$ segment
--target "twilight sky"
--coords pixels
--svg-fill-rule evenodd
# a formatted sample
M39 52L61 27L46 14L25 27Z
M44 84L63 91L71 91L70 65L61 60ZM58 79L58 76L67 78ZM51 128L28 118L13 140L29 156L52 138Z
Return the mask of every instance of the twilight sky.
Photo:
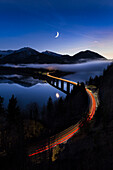
M82 50L87 50L87 49L95 51L103 55L108 58L113 58L113 0L0 0L0 50L14 49L18 49L22 47L30 47L35 49L39 51L43 51L48 50L64 54L68 54L72 55ZM56 40L55 37L57 31L61 34Z

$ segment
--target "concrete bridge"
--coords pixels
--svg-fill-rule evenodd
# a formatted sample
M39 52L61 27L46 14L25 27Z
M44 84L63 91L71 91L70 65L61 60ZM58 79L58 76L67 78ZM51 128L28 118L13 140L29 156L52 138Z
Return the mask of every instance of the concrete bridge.
M72 86L74 86L78 84L74 82L73 84L72 81L70 81L60 78L52 76L48 74L47 73L47 78L46 79L49 84L61 91L67 94L69 94L71 92Z

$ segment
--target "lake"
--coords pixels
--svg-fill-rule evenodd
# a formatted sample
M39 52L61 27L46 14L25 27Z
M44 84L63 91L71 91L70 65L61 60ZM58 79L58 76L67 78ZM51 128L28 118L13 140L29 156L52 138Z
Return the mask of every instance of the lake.
M4 106L6 107L8 104L9 99L10 99L13 93L16 98L17 96L19 106L22 108L24 108L29 104L35 102L41 107L44 105L46 105L50 95L53 101L58 100L58 98L56 98L56 93L58 93L60 97L64 97L63 98L67 95L66 94L55 88L47 83L41 83L37 82L37 84L27 87L29 86L26 86L20 85L16 83L6 82L6 80L3 84L3 80L1 84L0 82L0 96L4 97ZM36 79L35 82L36 84Z
M61 97L65 98L66 94L65 94L44 81L39 80L32 77L26 77L21 75L17 75L15 74L13 75L1 75L0 78L0 96L4 97L4 106L7 107L9 99L10 99L13 93L16 98L17 96L18 104L21 108L25 108L28 104L35 102L39 105L40 109L43 105L46 105L50 95L53 101L58 100L57 96L56 98L56 93L58 93L60 97ZM70 74L64 77L65 78L78 82L84 82L88 80L90 76L94 77L96 75L102 75L104 69L108 68L106 67L112 62L110 61L92 61L94 62L90 62L78 64L67 64L63 65L53 64L32 64L13 66L15 65L10 65L12 67L23 67L42 68L48 68L49 70L54 69L60 70L63 71L74 72L74 74ZM10 66L9 65L5 65L8 66Z

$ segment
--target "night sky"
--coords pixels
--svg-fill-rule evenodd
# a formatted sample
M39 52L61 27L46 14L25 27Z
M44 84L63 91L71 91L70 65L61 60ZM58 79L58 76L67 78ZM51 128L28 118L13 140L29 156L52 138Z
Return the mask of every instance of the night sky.
M42 51L48 50L63 54L68 54L72 55L82 50L91 50L99 53L109 58L113 58L113 0L0 0L0 50L14 49L18 49L24 47L30 47L35 49L41 52ZM59 38L55 38L57 32L61 33L60 34Z

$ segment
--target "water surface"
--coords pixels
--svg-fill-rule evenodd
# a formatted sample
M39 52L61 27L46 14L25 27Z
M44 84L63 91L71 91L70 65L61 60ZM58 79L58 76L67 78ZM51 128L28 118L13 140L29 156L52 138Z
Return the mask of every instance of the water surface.
M0 78L0 96L4 97L4 105L7 106L8 102L12 95L13 93L18 100L18 104L23 108L30 103L36 102L41 108L44 104L46 105L48 100L50 96L52 97L53 101L58 100L56 97L56 93L59 93L60 97L64 97L67 95L55 88L50 85L49 84L37 79L35 79L32 77L26 77L21 75L17 75L16 74L12 75L1 75ZM65 78L73 81L80 82L84 82L86 81L91 77L89 76L93 77L96 75L101 75L103 74L103 70L107 68L107 66L112 62L110 61L105 61L101 60L103 61L92 61L84 63L74 64L34 64L14 65L7 65L5 66L17 67L21 67L40 68L46 68L50 70L53 69L55 69L63 71L73 72L73 74L70 74L64 77ZM66 86L65 84L65 88L66 90Z

